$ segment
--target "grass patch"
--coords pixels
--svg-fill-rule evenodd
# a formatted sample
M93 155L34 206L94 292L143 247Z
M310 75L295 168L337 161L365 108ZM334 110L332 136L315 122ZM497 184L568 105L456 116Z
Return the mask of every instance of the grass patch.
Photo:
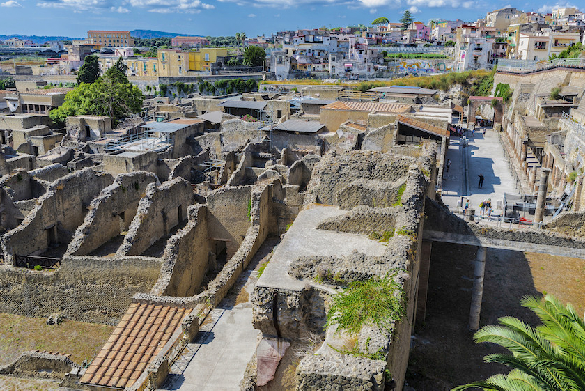
M412 230L406 229L404 226L396 231L396 235L400 235L411 236L415 235L414 231Z
M382 329L391 330L392 322L401 319L405 314L405 296L401 286L394 279L397 273L393 272L382 278L374 277L365 281L357 281L351 282L348 288L332 297L332 304L328 312L326 327L337 324L339 330L344 330L352 334L357 334L365 324L379 327Z
M392 206L401 206L402 204L402 196L404 192L406 187L406 182L399 187L399 188L397 192L397 196L396 201Z
M270 261L266 262L260 266L258 270L258 274L257 277L260 278L264 271L266 267L269 263L269 262Z
M387 230L380 234L374 231L367 237L372 240L376 240L385 243L389 242L389 239L394 236L395 232L394 230L389 231Z
M248 201L247 206L247 217L250 221L252 220L251 211L252 204L251 197Z
M95 356L106 341L113 330L113 326L65 320L59 325L46 326L46 318L32 318L12 314L0 313L0 366L10 363L23 352L31 350L51 351L71 354L71 358L75 363L80 364L85 360L90 361Z

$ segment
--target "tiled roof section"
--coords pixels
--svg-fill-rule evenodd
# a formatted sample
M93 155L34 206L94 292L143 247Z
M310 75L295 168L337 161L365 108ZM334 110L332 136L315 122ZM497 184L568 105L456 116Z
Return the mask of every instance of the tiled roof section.
M397 121L409 126L413 127L426 132L441 136L449 136L449 130L445 129L435 126L426 122L403 116L398 116Z
M159 353L180 325L186 314L191 313L191 309L150 304L144 304L132 303L107 342L103 347L81 378L81 383L117 388L131 387L152 359Z
M361 131L365 131L367 128L366 126L355 122L349 121L348 121L343 124L344 125Z
M322 109L335 110L350 110L357 111L380 112L384 112L405 113L410 111L411 105L395 103L367 102L347 102L338 101L322 107Z

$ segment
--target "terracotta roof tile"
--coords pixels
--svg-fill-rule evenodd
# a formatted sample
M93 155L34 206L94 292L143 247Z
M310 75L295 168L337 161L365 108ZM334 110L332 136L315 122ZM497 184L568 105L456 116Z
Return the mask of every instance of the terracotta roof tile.
M320 109L327 110L343 110L377 112L384 112L405 113L411 111L411 105L396 103L367 102L347 102L337 101L330 104L324 106Z
M429 133L441 136L449 136L449 130L430 124L426 122L403 116L398 116L397 121L409 126L416 128Z
M131 387L156 354L161 351L164 346L170 339L180 325L183 318L190 313L191 309L157 305L133 303L129 308L108 340L84 374L81 379L81 383L118 388Z

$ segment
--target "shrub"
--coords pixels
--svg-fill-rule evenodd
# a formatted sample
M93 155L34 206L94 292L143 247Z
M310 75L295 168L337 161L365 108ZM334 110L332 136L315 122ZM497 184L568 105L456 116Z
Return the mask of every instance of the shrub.
M42 271L43 269L44 268L40 265L35 265L33 269L36 271Z
M401 319L405 314L405 296L401 286L395 279L397 273L393 272L383 277L374 277L365 281L357 281L351 282L348 288L333 296L332 303L327 315L327 327L337 323L339 330L345 330L350 333L357 334L364 325L376 326L386 330L390 330L393 322Z
M552 89L550 93L550 99L555 100L561 99L560 98L560 93L561 89L560 87L556 87Z

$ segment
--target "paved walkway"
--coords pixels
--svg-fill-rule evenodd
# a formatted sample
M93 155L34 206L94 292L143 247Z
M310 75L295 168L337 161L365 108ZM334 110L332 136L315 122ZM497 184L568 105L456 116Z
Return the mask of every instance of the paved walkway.
M470 207L475 208L477 216L480 212L479 204L491 197L492 208L497 211L498 200L503 206L504 193L517 194L517 190L514 187L514 180L505 157L504 152L497 133L489 128L484 135L476 131L475 135L469 139L468 147L460 148L461 139L453 138L447 152L447 159L451 159L451 166L448 173L445 168L443 179L443 202L448 205L451 211L457 211L457 203L465 194L470 201ZM464 157L463 153L467 153L469 183L466 189L465 182ZM482 188L478 188L479 174L484 175L484 182Z
M260 331L253 328L252 321L252 306L246 293L251 294L257 279L257 270L258 264L267 261L271 255L271 251L279 241L269 238L258 251L245 272L240 276L234 287L218 307L212 310L201 326L198 335L193 343L188 344L183 356L171 367L171 373L160 390L202 391L240 391L239 385L244 376L246 367L255 352Z

